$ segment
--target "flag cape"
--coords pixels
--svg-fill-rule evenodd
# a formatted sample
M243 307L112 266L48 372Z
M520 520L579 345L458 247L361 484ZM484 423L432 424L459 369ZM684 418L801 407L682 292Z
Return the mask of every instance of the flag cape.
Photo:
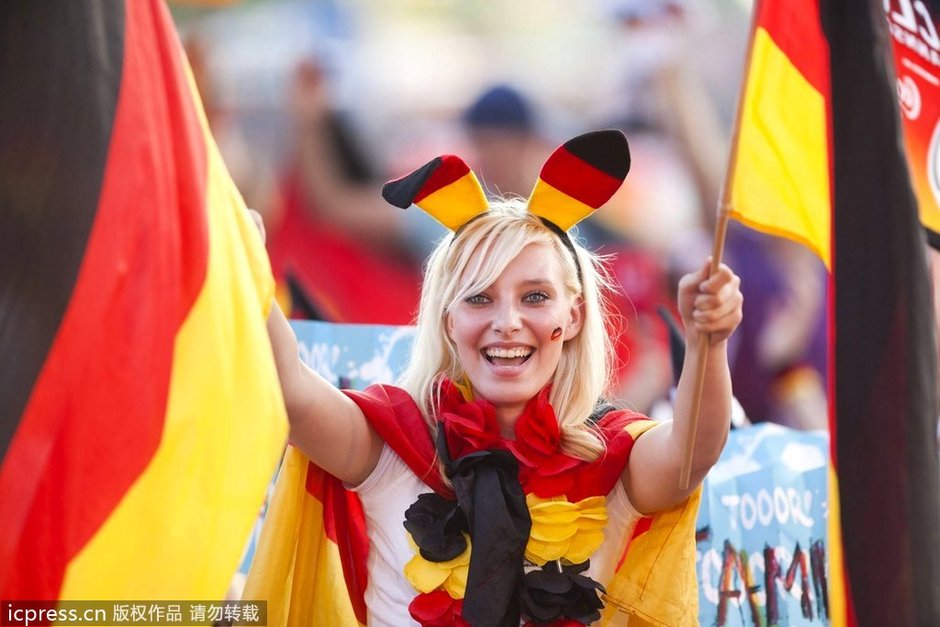
M0 353L16 360L0 373L0 599L221 599L236 568L283 443L287 426L264 322L274 289L263 247L210 136L169 12L160 0L79 1L3 3L0 9L0 77Z
M901 144L893 74L884 11L909 9L910 1L854 3L847 0L760 1L756 7L754 41L741 115L738 166L732 173L735 206L731 215L747 224L809 244L830 268L830 425L833 463L829 495L830 614L833 625L940 625L940 553L936 443L937 375L930 289L925 262L925 242Z
M366 625L367 615L363 595L368 584L366 564L368 545L364 518L358 496L343 489L341 482L315 466L294 447L289 447L283 462L242 598L268 601L268 624L275 627L325 624ZM599 625L621 625L629 618L630 625L684 626L698 624L698 596L695 569L695 526L701 489L673 509L640 520L627 540L615 574L604 597L606 608ZM346 392L356 401L381 437L430 488L441 493L447 491L438 474L433 444L419 411L390 411L389 406L402 400L392 393L391 402L381 386L370 387L364 393ZM628 424L628 436L634 439L657 423L645 420Z
M833 208L833 322L834 410L831 428L846 581L845 616L833 612L833 625L940 625L940 489L936 451L937 371L933 313L926 263L926 245L900 139L896 92L882 2L872 1L863 6L848 0L820 0L820 13L830 48Z

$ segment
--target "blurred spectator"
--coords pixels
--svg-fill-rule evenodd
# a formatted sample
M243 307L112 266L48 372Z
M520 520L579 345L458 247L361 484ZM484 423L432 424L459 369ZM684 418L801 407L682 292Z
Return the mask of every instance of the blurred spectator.
M533 105L521 92L510 86L502 84L487 89L467 108L462 117L473 154L468 156L468 160L484 186L490 196L528 196L537 180L539 169L552 148L539 131Z
M290 111L294 128L294 156L282 179L281 203L268 222L268 247L275 275L279 282L279 299L293 317L316 318L339 322L410 324L417 307L420 264L409 255L401 239L401 213L391 209L380 197L381 181L359 147L346 120L333 108L323 74L315 63L306 61L297 66L292 87Z
M274 198L275 189L273 168L269 161L259 157L252 149L239 124L236 115L221 105L216 83L210 70L211 44L199 29L195 29L185 37L184 46L203 105L208 124L227 168L247 205L267 216Z
M751 421L773 421L797 428L825 428L827 424L825 311L826 275L823 265L809 250L789 241L765 235L731 222L725 246L725 259L742 278L745 318L729 350L735 394ZM631 43L623 49L636 54L621 63L628 100L622 100L624 123L654 132L664 130L687 163L698 192L699 231L676 236L669 257L673 266L671 273L677 277L710 250L715 218L727 161L727 132L721 124L726 115L708 92L700 72L692 70L699 50L693 43L692 5L678 0L618 0L612 3L624 40Z

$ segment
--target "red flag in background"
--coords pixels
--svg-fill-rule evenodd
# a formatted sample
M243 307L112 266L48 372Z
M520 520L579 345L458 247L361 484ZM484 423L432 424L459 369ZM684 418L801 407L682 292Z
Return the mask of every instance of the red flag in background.
M928 240L932 247L940 250L940 34L937 29L940 22L940 3L934 1L891 0L883 2L892 40L900 110L902 118L906 150L914 189L919 206L920 218L927 232Z
M264 324L274 289L263 247L212 141L169 14L161 0L0 3L0 326L0 461L0 599L221 599L240 557L282 447L286 431L279 388Z
M925 242L902 148L884 2L874 0L862 5L856 0L761 0L756 7L754 35L739 123L737 166L733 171L731 216L751 226L807 244L830 266L831 447L835 471L830 489L830 614L833 625L939 625L940 621L940 499L935 432L938 417L936 345ZM913 2L916 14L927 18L924 2Z

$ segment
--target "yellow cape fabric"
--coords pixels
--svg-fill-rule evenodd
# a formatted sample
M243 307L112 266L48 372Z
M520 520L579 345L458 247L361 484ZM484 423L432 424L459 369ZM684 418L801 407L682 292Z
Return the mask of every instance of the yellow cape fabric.
M293 446L289 446L280 469L257 548L242 597L246 600L267 600L267 622L269 626L358 625L347 590L337 545L325 533L322 503L305 489L309 460Z

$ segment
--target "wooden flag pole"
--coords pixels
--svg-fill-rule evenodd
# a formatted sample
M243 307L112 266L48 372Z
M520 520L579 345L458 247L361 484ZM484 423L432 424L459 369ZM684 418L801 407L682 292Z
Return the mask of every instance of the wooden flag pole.
M716 273L720 267L732 204L732 193L738 157L738 147L742 113L752 59L757 20L762 2L758 0L754 3L745 61L736 104L736 113L730 141L728 164L718 205L710 268L710 275ZM687 490L689 486L696 435L710 342L710 333L699 337L699 348L695 364L694 379L688 426L684 443L682 463L680 467L679 486L680 490Z

